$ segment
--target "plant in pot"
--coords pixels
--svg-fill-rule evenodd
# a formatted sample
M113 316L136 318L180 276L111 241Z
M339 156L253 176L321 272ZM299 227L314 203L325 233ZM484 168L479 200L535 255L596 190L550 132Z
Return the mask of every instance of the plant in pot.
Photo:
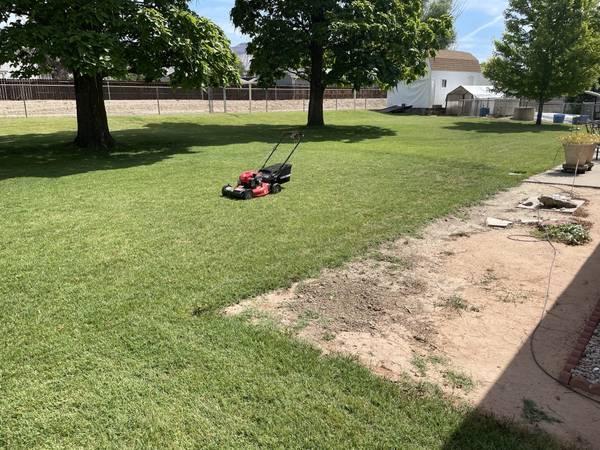
M564 148L565 156L565 164L563 165L563 169L568 172L574 172L576 169L578 173L582 173L593 168L592 158L593 160L597 137L586 133L574 132L560 138Z

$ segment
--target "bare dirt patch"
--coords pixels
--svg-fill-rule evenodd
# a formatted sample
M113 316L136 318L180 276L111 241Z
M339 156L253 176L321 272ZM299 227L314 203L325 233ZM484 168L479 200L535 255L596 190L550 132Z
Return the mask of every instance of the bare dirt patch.
M326 270L316 279L303 281L287 289L245 301L226 310L227 315L244 313L258 321L266 317L327 352L339 352L352 355L379 375L396 380L408 374L417 379L437 383L449 394L499 415L545 429L568 441L584 447L600 448L600 407L552 381L533 363L528 342L542 314L553 250L547 242L532 242L531 235L537 220L552 224L585 219L593 242L577 247L556 244L557 254L546 315L534 341L536 356L547 371L558 376L590 312L600 297L600 283L596 280L600 270L600 229L592 224L600 222L600 190L577 189L574 196L588 200L575 217L552 211L532 211L516 207L522 199L561 191L555 186L525 184L497 195L487 202L431 224L417 237L406 237L387 244L339 269ZM489 216L514 222L510 229L491 229L484 224Z

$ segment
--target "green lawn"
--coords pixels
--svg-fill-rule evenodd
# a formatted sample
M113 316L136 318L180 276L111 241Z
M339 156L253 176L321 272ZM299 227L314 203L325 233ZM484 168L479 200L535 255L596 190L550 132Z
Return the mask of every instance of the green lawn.
M281 131L304 123L302 113L111 118L111 126L121 146L111 158L84 157L69 145L74 127L74 119L0 119L0 443L0 447L147 447L478 448L548 448L551 444L542 436L528 435L454 405L423 385L385 383L349 359L328 357L282 333L218 315L223 306L315 274L323 267L338 265L378 242L418 230L428 221L521 181L508 173L523 171L523 177L551 166L557 147L558 127L546 127L542 133L530 125L460 118L398 117L369 112L328 113L328 129L307 132L306 142L295 158L293 180L280 195L241 203L220 198L221 185L234 181L240 171L258 166Z

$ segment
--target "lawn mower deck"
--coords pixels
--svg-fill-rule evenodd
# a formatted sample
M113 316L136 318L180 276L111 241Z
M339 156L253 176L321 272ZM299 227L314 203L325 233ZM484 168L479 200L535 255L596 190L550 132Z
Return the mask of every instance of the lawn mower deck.
M261 168L255 171L246 171L241 174L235 187L229 184L222 187L222 195L229 198L247 200L281 192L282 188L282 184L288 183L291 179L292 165L288 162L299 146L303 136L301 132L285 133L269 155ZM291 137L293 144L292 150L284 162L276 164L270 166L266 166L269 162L287 136Z

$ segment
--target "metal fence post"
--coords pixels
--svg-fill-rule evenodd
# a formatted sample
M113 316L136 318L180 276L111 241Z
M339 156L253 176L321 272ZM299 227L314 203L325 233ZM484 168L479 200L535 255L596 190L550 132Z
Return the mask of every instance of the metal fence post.
M157 105L158 115L161 115L160 101L159 98L159 89L160 88L156 87L156 97Z
M301 99L303 100L303 112L306 112L306 100L305 98Z
M223 99L224 109L224 113L227 113L227 98L226 89L227 88L223 87Z
M266 108L266 112L269 112L268 101L268 88L265 88L265 92Z
M336 89L335 94L335 109L337 112L338 108L338 92Z
M108 99L110 102L111 98L110 82L107 78L106 82L107 84L107 89Z
M25 92L23 84L21 84L21 94L24 106L24 109L25 117L28 118L28 112L27 108Z
M252 111L252 85L250 81L249 86L249 112L251 115Z
M353 109L356 110L356 106L357 94L355 89L353 89Z
M212 87L208 87L208 93L209 111L211 114L214 112L213 101L213 94Z

